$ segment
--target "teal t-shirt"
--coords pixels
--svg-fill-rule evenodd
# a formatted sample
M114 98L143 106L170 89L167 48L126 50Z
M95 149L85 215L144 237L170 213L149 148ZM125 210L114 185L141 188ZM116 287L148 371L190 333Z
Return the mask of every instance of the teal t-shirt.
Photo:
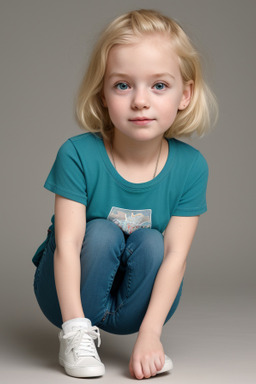
M89 133L85 133L68 139L60 148L44 187L54 193L86 205L86 216L87 222L97 218L109 219L117 224L127 235L139 228L154 228L163 233L172 215L173 216L194 216L202 214L207 210L206 199L206 192L208 176L208 167L206 161L199 151L187 144L176 139L169 139L169 154L165 165L161 172L152 180L144 183L131 183L120 176L110 161L101 136Z

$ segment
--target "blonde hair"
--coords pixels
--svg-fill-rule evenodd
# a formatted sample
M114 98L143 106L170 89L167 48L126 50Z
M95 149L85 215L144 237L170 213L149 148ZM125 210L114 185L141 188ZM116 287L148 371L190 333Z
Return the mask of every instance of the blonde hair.
M185 136L189 136L196 132L200 137L210 128L212 116L217 118L217 104L213 95L204 81L198 52L193 46L188 37L178 23L171 19L154 10L145 10L141 9L127 13L115 19L102 33L92 53L91 59L78 93L76 110L78 121L83 128L91 132L100 132L104 138L110 138L113 131L113 125L110 119L107 108L104 107L101 99L105 72L106 68L109 51L114 45L121 44L128 44L134 41L134 37L140 37L146 34L161 33L168 34L171 40L173 47L179 58L179 62L180 70L184 84L193 81L193 89L191 101L187 108L179 111L173 123L165 133L166 138Z

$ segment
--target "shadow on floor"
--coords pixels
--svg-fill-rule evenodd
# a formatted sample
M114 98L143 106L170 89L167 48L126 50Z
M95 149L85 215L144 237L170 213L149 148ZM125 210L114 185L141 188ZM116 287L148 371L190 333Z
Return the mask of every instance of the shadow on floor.
M45 326L41 324L21 323L13 323L1 325L5 331L1 339L1 344L5 351L5 360L7 364L13 359L20 362L21 365L25 364L40 368L45 368L57 371L63 372L63 368L59 366L58 359L58 353L59 347L58 334L59 330L50 324ZM117 371L124 377L130 378L129 370L128 368L131 350L130 342L132 346L136 338L134 335L129 336L122 336L112 335L102 331L101 332L102 343L99 352L101 358L107 368Z

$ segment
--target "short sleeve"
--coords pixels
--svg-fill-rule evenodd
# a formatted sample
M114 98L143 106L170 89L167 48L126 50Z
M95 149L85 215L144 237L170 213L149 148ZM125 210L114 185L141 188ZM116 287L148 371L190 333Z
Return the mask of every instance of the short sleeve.
M60 148L57 154L55 161L49 174L44 185L46 189L51 191L54 193L74 201L87 205L87 199L86 184L85 173L83 169L81 161L76 149L71 141L67 140Z
M206 194L208 179L208 166L206 161L199 151L196 157L191 166L186 179L182 193L172 215L175 216L196 216L201 214L207 211Z

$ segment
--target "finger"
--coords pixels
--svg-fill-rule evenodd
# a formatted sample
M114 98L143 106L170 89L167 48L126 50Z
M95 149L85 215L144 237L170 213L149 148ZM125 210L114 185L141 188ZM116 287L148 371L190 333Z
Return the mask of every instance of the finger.
M151 376L155 376L157 372L157 370L156 365L154 359L150 364L150 368Z
M139 363L141 362L134 361L133 364L133 369L134 375L137 379L141 379L145 376L144 375L141 364Z
M144 361L142 364L142 371L145 378L147 378L151 377L151 365L148 361Z
M129 371L132 377L136 377L135 376L133 368L132 359L130 359L129 366Z
M165 353L161 354L160 359L160 360L162 364L162 368L164 366L165 362L165 354L163 354Z
M160 371L162 368L164 364L162 362L160 358L161 357L157 357L155 360L155 366L157 371Z

